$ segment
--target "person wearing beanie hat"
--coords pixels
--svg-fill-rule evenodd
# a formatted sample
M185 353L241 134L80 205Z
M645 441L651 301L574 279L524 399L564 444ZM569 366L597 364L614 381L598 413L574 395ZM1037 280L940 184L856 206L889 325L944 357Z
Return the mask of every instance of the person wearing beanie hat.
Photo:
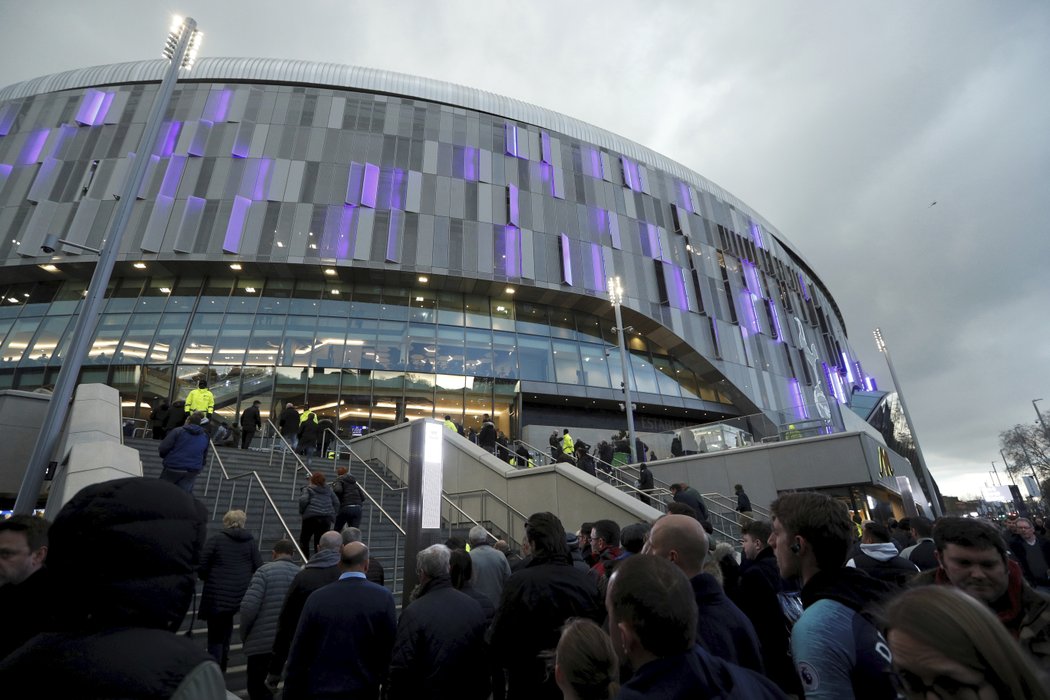
M92 484L79 491L60 511L49 532L50 545L48 563L55 580L56 631L39 635L0 664L0 686L14 698L35 694L47 697L109 698L120 697L227 698L220 668L200 646L177 634L195 591L195 572L205 538L207 512L203 505L173 484L155 479L135 477Z

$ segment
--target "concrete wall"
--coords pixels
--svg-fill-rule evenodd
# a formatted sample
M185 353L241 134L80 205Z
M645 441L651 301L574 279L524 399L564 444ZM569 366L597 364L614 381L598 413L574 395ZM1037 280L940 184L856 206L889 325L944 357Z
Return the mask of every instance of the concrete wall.
M0 462L0 496L13 499L20 489L26 467L32 454L41 424L47 412L51 395L13 390L2 390L0 394L0 426L3 426L4 457Z
M448 495L486 489L519 512L512 513L490 501L482 514L481 498L453 499L476 520L487 519L510 533L519 542L524 518L536 512L547 511L557 514L568 531L575 531L582 522L608 518L622 525L656 519L662 512L646 505L572 466L561 464L517 470L459 435L444 430L444 472L443 489ZM351 446L361 458L377 457L403 481L405 472L404 463L391 453L407 458L410 452L410 425L404 424L353 440Z
M657 480L667 482L685 482L704 493L715 492L731 496L735 484L742 484L754 504L766 508L783 491L814 489L859 484L879 484L893 491L899 491L896 479L882 477L879 472L878 448L882 446L868 433L854 432L764 444L705 455L694 455L653 463L650 468ZM918 484L909 462L891 451L886 450L896 476L908 476L915 492ZM921 494L915 501L926 503Z

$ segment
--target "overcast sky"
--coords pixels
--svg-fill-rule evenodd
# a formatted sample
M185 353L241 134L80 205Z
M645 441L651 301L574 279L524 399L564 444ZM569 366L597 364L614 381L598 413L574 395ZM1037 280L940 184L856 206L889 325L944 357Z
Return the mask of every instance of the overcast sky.
M653 148L730 190L772 222L815 267L845 316L851 344L882 388L891 388L888 371L871 338L872 327L882 327L929 466L946 494L975 494L988 477L1001 429L1036 420L1031 399L1047 397L1039 408L1050 415L1050 9L1047 0L828 2L671 1L633 2L318 2L215 0L89 2L0 0L0 86L53 72L159 56L172 13L194 16L205 34L201 56L263 56L356 64L450 81L522 99L592 123Z

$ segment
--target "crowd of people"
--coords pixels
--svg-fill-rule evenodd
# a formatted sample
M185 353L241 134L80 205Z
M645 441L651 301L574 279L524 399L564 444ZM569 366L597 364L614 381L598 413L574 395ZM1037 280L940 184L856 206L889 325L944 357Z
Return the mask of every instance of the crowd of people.
M416 587L401 612L354 520L361 516L353 481L343 480L340 496L322 482L309 487L326 506L325 518L302 543L310 558L300 569L290 540L275 542L264 565L241 510L226 512L222 530L206 539L204 507L175 482L134 477L88 486L67 503L50 527L42 518L16 515L0 523L0 612L5 622L0 664L0 687L16 696L30 692L81 697L228 697L222 681L238 614L247 663L248 691L252 699L288 698L461 698L469 700L648 698L1050 698L1050 546L1041 522L1013 517L1001 528L988 520L950 517L857 525L841 500L810 492L784 494L770 505L771 521L742 516L742 552L715 540L694 489L679 483L667 513L652 522L619 523L601 518L568 532L557 515L544 511L528 517L520 556L478 525L466 537L426 547L415 556ZM207 647L176 633L190 609L196 578L205 582L194 612L207 622ZM343 530L323 529L338 512Z

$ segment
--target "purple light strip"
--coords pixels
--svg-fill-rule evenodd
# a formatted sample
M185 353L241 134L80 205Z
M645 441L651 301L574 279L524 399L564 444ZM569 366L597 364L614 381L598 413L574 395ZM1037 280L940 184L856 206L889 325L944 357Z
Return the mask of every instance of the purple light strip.
M400 210L404 208L403 203L403 190L405 179L405 173L402 169L394 168L391 172L391 186L389 200L389 208Z
M474 182L478 180L477 167L475 162L478 157L478 150L472 147L465 147L463 153L463 176L465 180Z
M756 295L746 290L742 292L745 300L744 309L749 318L750 326L756 334L762 332L758 321L756 308L754 303Z
M807 286L803 278L801 273L798 273L798 278L803 297L807 301L811 300L808 290Z
M553 166L543 163L539 163L541 178L544 182L548 183L551 196L556 198L560 198L557 191L556 182L554 175L554 170Z
M873 392L878 391L877 385L876 381L874 377L866 377L866 383L868 391Z
M756 223L752 222L751 225L751 232L753 240L757 248L764 249L765 247L763 238L761 234L760 227Z
M742 268L744 273L745 281L749 290L756 295L761 296L761 288L755 266L746 260L741 260Z
M36 163L50 133L50 129L42 129L31 133L27 139L20 155L18 163L22 164L31 164Z
M252 199L257 200L264 200L270 184L272 160L264 158L258 160L256 177L252 193Z
M822 362L821 364L823 369L827 387L834 398L838 399L838 396L835 385L832 380L832 371L826 363Z
M508 206L508 223L516 226L520 226L519 213L518 188L512 184L508 184L507 188Z
M170 158L159 192L160 195L175 198L181 178L185 165L185 157L181 156L174 156Z
M862 383L863 382L864 374L860 361L857 361L854 363L855 373L856 380Z
M778 343L779 342L784 342L784 335L776 305L773 299L768 299L768 303L774 323Z
M168 123L166 128L162 126L159 145L156 149L158 155L162 157L167 157L171 156L175 149L182 126L181 122L173 121Z
M400 258L399 254L400 248L399 242L399 237L403 212L396 210L391 210L388 228L388 236L386 252L386 262L399 262Z
M795 405L793 405L796 418L800 420L807 419L810 417L805 403L800 385L797 379L791 378L789 381L789 388Z
M231 253L238 254L245 225L245 220L252 200L238 195L234 197L234 201L229 220L223 245L223 251Z
M247 158L250 154L250 147L254 129L245 124L241 124L237 131L231 153L232 157L243 158Z
M845 370L847 379L851 385L854 383L854 376L850 361L846 353L842 352L841 354L843 362L843 367Z
M364 165L364 173L362 182L361 199L361 204L371 208L375 208L376 202L380 170L379 166L366 162Z
M690 213L694 213L688 187L684 182L679 181L679 196L682 207Z
M601 179L604 177L603 166L599 151L595 149L588 149L590 153L591 175L596 178Z
M541 156L542 162L552 166L551 146L549 133L545 132L541 132Z
M601 251L601 245L593 243L590 244L591 252L591 260L592 270L595 282L595 291L602 292L607 292L607 279L604 272L604 260Z
M76 116L75 121L83 125L89 126L96 125L99 112L105 100L106 93L94 89L90 89L85 92Z
M573 278L571 258L570 243L568 236L562 232L560 235L560 242L562 269L562 277L564 282L573 287Z
M620 159L623 171L626 186L634 192L636 189L632 175L631 164L629 160L624 156L620 156Z
M520 230L512 226L506 226L504 229L504 272L509 277L521 277L520 240Z

